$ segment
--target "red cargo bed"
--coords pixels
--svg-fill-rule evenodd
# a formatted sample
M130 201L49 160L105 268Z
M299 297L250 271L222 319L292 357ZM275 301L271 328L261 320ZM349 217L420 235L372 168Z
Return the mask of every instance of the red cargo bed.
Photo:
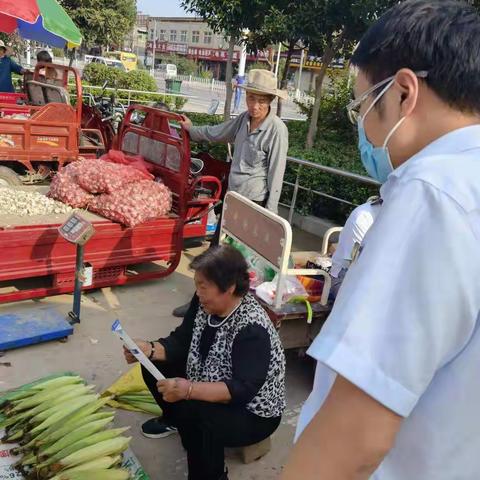
M182 251L184 223L191 212L200 213L220 198L221 188L218 179L211 177L192 178L190 174L190 151L188 135L183 131L181 138L171 136L169 122L181 119L179 115L148 107L132 106L128 111L119 136L119 145L127 154L140 155L153 164L154 175L161 178L172 192L173 200L172 212L167 216L132 228L128 228L90 213L83 214L94 224L95 234L85 246L85 262L93 266L93 282L89 289L130 283L164 277L172 273L178 265ZM0 216L0 303L22 300L72 292L74 284L75 260L75 246L65 241L58 233L58 228L69 215L54 215L52 216L24 217ZM195 188L208 186L212 192L212 198L195 199ZM139 112L143 120L139 124ZM134 113L135 122L130 121Z

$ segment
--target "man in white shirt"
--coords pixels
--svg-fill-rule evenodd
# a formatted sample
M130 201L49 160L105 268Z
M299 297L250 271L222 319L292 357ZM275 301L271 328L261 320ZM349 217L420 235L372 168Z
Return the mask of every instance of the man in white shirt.
M352 253L362 245L365 236L370 228L373 224L381 206L382 200L377 197L373 197L363 204L355 208L349 216L340 234L338 244L332 257L332 266L330 270L330 274L332 278L332 285L331 292L332 298L336 296L352 261Z
M458 1L407 0L393 7L365 34L351 60L358 69L354 101L348 106L352 118L357 119L362 160L369 173L382 182L382 207L357 260L351 265L327 323L308 352L318 361L313 390L300 415L295 448L281 479L324 480L477 480L480 475L480 374L480 68L480 17L473 7Z

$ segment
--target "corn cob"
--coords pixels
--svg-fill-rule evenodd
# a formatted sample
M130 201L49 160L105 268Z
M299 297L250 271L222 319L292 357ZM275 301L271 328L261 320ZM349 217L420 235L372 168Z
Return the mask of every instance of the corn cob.
M31 387L31 389L35 390L54 389L60 387L64 385L76 383L84 383L83 379L79 376L65 375L64 376L56 377L36 384Z
M94 389L94 386L75 385L72 389L54 399L50 399L46 400L40 404L35 407L20 414L19 418L27 418L34 417L39 414L63 403L69 400L86 394L90 392ZM47 418L51 414L47 414L43 419Z
M72 413L84 406L93 403L98 397L98 395L86 395L72 402L66 406L57 410L57 412L52 415L34 428L31 431L32 434L43 431L44 430L55 423L63 419Z
M61 474L53 478L57 478L61 480L126 480L130 479L130 473L125 469L102 469L98 470L92 470L80 471L63 474Z
M38 455L41 457L50 456L79 441L99 431L109 423L112 421L112 417L95 421L82 426L72 431L48 447L40 450Z
M154 415L160 416L162 415L162 411L160 407L156 404L149 403L137 401L130 401L128 402L124 402L129 405L145 412L150 413Z
M107 397L98 400L92 403L86 405L75 412L66 420L61 420L51 425L48 429L43 431L39 434L33 434L33 435L29 432L32 437L32 441L29 443L43 442L46 437L64 427L68 424L72 425L90 415L95 413L103 407L109 402L111 398Z
M82 393L76 394L73 398L71 397L68 398L63 402L59 404L57 403L42 411L33 416L31 421L34 423L39 423L48 418L55 413L60 409L62 405L66 405L71 402L66 402L70 400L72 403L78 399L83 398L86 396L96 395L91 393L91 390L85 389Z
M7 410L7 414L13 414L35 407L48 400L53 399L62 395L72 389L76 388L76 385L65 385L56 389L43 390L28 398L22 401L12 408Z
M106 420L108 425L113 420L114 414L110 412L101 412L88 415L75 421L67 421L64 426L51 432L42 439L35 439L26 446L32 448L38 446L52 444L65 436L74 429L76 429L85 425L100 420ZM53 427L50 427L49 431Z
M99 470L107 469L111 467L120 463L122 459L121 454L116 456L107 456L96 459L77 466L67 470L64 470L56 476L51 478L50 480L59 480L64 477L68 474L80 471Z
M130 427L126 427L124 428L120 428L107 430L94 434L89 437L80 440L63 449L52 456L46 461L39 465L38 469L48 466L63 459L76 452L91 446L94 446L102 442L117 438Z
M98 458L110 455L116 455L122 453L127 447L132 437L119 437L97 443L97 444L86 447L62 459L54 466L60 469L72 467L91 461Z

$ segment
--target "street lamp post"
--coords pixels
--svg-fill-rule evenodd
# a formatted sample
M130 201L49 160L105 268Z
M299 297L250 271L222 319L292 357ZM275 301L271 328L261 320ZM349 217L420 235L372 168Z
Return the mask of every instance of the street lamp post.
M157 37L156 33L157 29L157 22L158 21L154 20L154 30L153 39L152 58L152 68L151 73L154 78L155 74L155 66L156 48L156 41Z

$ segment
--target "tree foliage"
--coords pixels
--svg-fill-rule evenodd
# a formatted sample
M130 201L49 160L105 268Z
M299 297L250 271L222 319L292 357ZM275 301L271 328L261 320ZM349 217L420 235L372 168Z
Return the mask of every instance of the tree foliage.
M245 33L245 29L255 32L260 30L265 20L265 5L269 2L274 4L277 0L182 0L181 4L189 13L193 13L203 18L215 33L222 33L229 38L229 53L226 72L226 80L227 92L224 115L225 119L229 119L230 115L232 93L232 60L235 45L241 43Z
M124 38L132 29L135 23L136 17L136 4L135 0L59 0L62 5L82 32L85 44L89 46L99 46L104 47L121 44Z

